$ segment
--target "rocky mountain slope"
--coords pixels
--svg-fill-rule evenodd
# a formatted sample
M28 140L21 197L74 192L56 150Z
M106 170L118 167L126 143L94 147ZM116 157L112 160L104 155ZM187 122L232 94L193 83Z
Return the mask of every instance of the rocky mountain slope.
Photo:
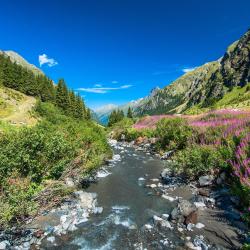
M22 67L26 68L34 73L34 74L39 75L39 74L44 75L44 73L38 68L35 65L31 64L28 62L21 56L17 53L13 51L4 51L0 50L0 54L2 54L6 56L7 57L9 57L12 62L22 66Z
M223 57L216 61L207 63L199 67L192 71L185 74L164 88L156 90L147 97L143 99L135 110L136 115L154 114L181 113L188 110L193 107L198 105L200 108L212 106L221 99L227 93L237 86L244 87L250 80L250 29L237 41L229 46Z

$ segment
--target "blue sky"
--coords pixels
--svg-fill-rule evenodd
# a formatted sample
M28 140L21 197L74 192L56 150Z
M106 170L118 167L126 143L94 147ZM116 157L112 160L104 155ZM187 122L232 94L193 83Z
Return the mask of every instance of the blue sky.
M163 87L187 71L206 62L218 59L224 52L228 45L239 38L250 26L250 1L246 0L185 0L80 0L1 0L0 31L1 29L0 49L16 51L29 61L39 67L39 55L42 70L56 82L61 76L65 79L69 87L75 90L79 90L89 106L93 108L109 103L120 104L146 96L154 86Z

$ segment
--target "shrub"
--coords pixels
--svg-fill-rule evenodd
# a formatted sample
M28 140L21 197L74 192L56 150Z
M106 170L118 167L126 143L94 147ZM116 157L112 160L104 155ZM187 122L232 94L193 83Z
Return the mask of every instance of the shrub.
M227 169L229 165L227 161L227 157L231 156L232 152L231 150L225 147L220 147L216 149L213 145L200 145L194 144L176 153L174 160L176 161L175 168L179 171L183 172L189 176L196 177L200 175L209 173L212 169L216 169L220 168Z
M36 211L36 203L32 199L33 195L39 190L38 186L31 182L30 178L22 178L14 176L7 179L2 184L2 192L0 202L0 226L2 225L6 226L11 222L19 223L25 218L31 214Z
M156 133L155 131L156 136L160 138L158 146L163 149L183 149L187 145L188 137L189 139L192 135L192 129L188 124L186 120L179 118L167 119L169 118L165 118L160 120L157 124Z
M40 116L40 121L35 127L25 127L12 131L6 130L0 137L0 225L5 225L17 220L18 221L32 213L35 209L37 204L34 200L34 195L43 184L44 180L56 180L69 171L72 165L76 168L79 175L98 166L107 158L111 156L111 151L105 137L104 130L90 121L76 119L63 115L58 108L49 103L39 103L36 110ZM79 157L80 161L73 165L75 157ZM61 192L62 197L69 192Z

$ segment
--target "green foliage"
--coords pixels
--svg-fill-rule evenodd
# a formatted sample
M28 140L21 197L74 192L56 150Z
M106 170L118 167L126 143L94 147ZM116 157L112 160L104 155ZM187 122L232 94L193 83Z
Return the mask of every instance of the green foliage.
M230 155L232 158L232 152L225 147L219 148L215 150L214 146L208 145L202 145L194 144L182 150L177 152L174 157L175 163L176 161L175 168L180 171L183 172L189 176L197 176L209 173L211 170L224 168L224 169L228 168L227 157Z
M41 121L35 127L24 127L17 130L6 130L0 137L0 190L2 190L0 194L0 226L4 225L23 218L29 215L36 209L37 205L33 198L36 192L45 180L56 180L73 167L77 169L77 173L80 175L97 167L107 158L111 156L111 151L107 143L103 129L90 121L75 119L69 116L64 115L64 111L58 108L51 103L38 102L36 110L40 117ZM78 163L74 163L74 158L79 158ZM14 175L16 181L12 181ZM20 184L25 184L25 187Z
M154 137L155 133L155 131L151 129L144 129L138 130L133 128L132 126L134 123L135 122L134 119L128 118L124 118L124 119L119 122L118 122L112 126L112 138L117 140L121 140L122 139L122 135L124 135L126 139L126 141L131 141L135 140L139 137L145 137L149 138Z
M5 86L19 91L28 95L40 97L39 98L44 101L53 101L55 96L55 90L52 81L43 75L36 75L31 71L15 63L11 62L10 58L4 55L0 55L0 83Z
M133 116L133 115L131 107L129 107L127 113L127 118L131 118L132 120Z
M118 109L119 110L116 110L112 111L109 117L108 126L109 127L113 126L116 123L121 121L121 119L122 121L124 117L124 113L123 111Z
M163 149L182 149L187 145L188 139L189 138L191 137L192 133L192 129L187 123L187 121L181 118L165 118L160 120L157 124L156 133L155 131L156 136L160 139L158 143L158 146Z
M4 55L0 55L0 85L17 90L25 94L37 97L43 102L50 102L55 104L63 110L64 114L80 119L89 119L89 112L86 108L83 99L78 95L68 89L66 84L64 80L60 79L57 85L55 87L53 83L49 78L44 75L40 74L35 74L31 71L15 63L11 62L10 58Z
M19 178L14 176L5 180L4 183L1 183L2 192L0 202L0 226L8 226L9 223L21 223L23 219L34 212L35 212L37 205L32 199L32 198L40 188L37 185L31 182L29 178Z
M242 248L242 250L250 250L250 244L244 244Z

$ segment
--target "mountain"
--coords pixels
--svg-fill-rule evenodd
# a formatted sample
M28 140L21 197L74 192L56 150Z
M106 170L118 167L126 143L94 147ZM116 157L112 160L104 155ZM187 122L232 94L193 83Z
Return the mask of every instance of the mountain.
M250 30L248 30L240 39L229 46L223 57L216 61L210 62L203 65L190 72L185 74L164 88L155 90L147 97L143 98L135 110L136 115L155 114L180 113L185 112L195 107L204 108L213 106L235 87L244 87L250 80Z
M103 106L99 108L94 111L96 116L97 117L99 122L104 125L106 125L108 122L108 118L111 113L113 110L118 108L118 106L114 104L110 104Z
M31 64L28 62L21 56L17 53L13 51L4 51L0 50L0 54L5 55L7 57L9 57L12 62L22 66L23 67L31 71L36 75L44 75L44 73L38 68L35 65Z
M109 104L101 107L95 110L95 115L92 115L92 117L97 117L99 122L104 125L107 125L108 123L109 116L113 110L114 110L118 109L123 111L126 116L129 107L133 109L131 110L137 109L138 106L141 105L141 100L142 102L143 98L141 98L137 100L133 100L125 104L121 105Z

